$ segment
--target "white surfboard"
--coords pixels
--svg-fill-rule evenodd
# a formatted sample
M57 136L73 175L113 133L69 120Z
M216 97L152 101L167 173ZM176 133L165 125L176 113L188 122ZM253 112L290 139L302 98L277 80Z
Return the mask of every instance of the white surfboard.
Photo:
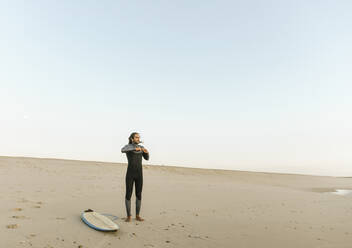
M115 231L119 230L119 226L110 219L107 217L99 213L89 209L83 212L82 211L81 217L82 221L90 227L96 230L103 231Z

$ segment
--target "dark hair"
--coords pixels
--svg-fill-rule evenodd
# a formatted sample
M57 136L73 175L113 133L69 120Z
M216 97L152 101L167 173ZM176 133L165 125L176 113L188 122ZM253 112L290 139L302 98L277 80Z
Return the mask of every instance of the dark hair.
M129 144L132 144L132 140L133 140L135 135L140 133L136 132L132 132L134 133L131 133L128 139L129 140Z

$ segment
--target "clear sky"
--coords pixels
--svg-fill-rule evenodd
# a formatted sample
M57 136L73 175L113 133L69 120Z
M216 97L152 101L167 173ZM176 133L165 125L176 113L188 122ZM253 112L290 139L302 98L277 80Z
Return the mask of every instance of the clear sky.
M119 162L127 162L126 156L119 151L127 142L129 134L134 131L140 132L141 137L150 153L150 160L143 163L209 168L340 176L352 176L352 69L352 1L307 0L295 1L193 1L0 1L0 155L46 157Z

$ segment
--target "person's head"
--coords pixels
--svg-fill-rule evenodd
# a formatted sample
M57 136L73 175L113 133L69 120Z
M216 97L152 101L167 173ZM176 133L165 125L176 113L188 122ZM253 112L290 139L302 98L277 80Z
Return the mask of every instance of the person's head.
M138 132L133 132L129 137L129 144L135 143L136 144L140 143L140 136Z

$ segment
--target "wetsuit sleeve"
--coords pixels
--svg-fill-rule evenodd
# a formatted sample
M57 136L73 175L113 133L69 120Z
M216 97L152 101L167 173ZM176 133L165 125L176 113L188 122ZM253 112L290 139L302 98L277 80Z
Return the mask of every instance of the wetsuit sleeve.
M129 144L125 145L124 147L122 147L121 151L122 153L126 153L130 151L134 151L135 149L135 147L133 145Z
M147 153L143 152L142 155L143 156L145 160L149 160L149 153Z

